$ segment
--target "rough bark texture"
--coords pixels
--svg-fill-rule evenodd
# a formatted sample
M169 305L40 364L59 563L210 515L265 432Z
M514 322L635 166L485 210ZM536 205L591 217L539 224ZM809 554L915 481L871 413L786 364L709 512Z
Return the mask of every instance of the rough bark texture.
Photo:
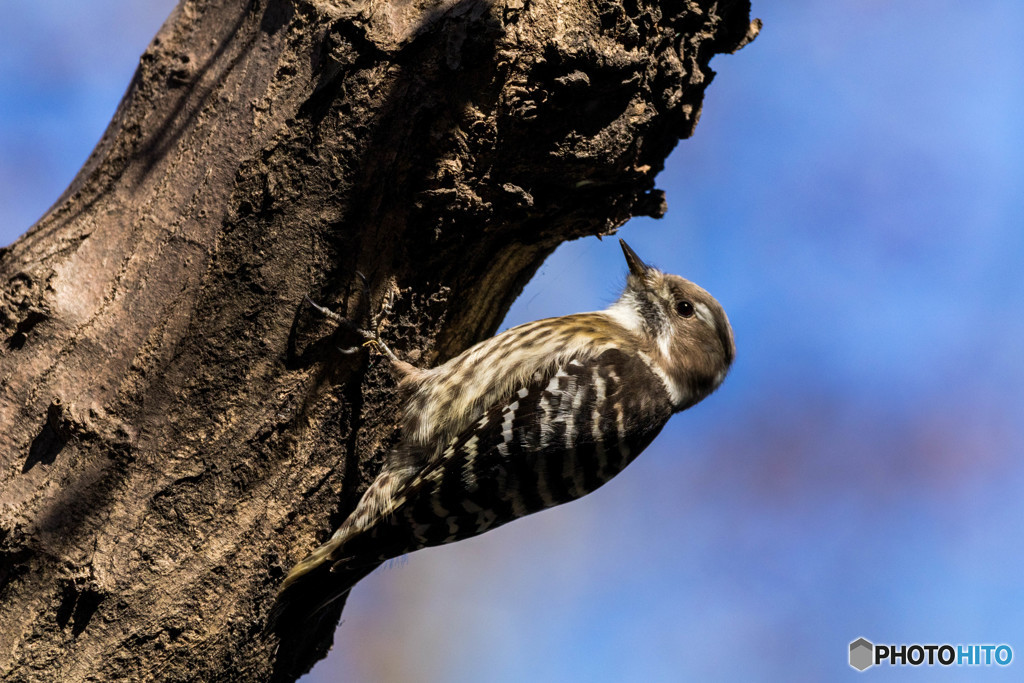
M661 215L664 201L653 180L672 147L696 125L713 54L733 51L755 35L747 0L459 0L455 1L183 0L153 41L109 129L72 185L43 219L0 257L0 676L4 680L292 680L324 655L331 642L337 611L302 635L307 647L274 654L278 641L261 629L285 570L323 540L354 505L395 437L394 383L384 364L362 352L344 357L335 350L355 341L303 306L304 294L358 319L392 290L401 292L383 333L401 355L422 366L447 358L493 332L510 303L546 256L564 239L612 232L632 215ZM368 277L372 301L363 300L355 271Z

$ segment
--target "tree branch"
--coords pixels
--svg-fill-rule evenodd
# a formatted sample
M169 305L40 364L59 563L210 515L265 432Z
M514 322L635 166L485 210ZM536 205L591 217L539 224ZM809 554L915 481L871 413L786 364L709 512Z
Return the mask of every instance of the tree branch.
M381 332L400 356L420 366L434 365L493 332L514 298L547 255L564 239L611 233L633 215L662 215L665 201L653 182L671 148L695 126L713 54L735 50L755 35L747 2L460 0L435 4L313 0L184 0L155 37L103 139L68 190L30 231L0 255L0 676L5 680L293 680L327 652L340 608L302 635L306 648L280 648L261 628L285 571L328 535L354 506L393 440L398 409L388 368L365 353L338 354L356 340L303 305L304 295L362 321L391 290L400 294ZM371 301L362 295L356 270L368 276Z

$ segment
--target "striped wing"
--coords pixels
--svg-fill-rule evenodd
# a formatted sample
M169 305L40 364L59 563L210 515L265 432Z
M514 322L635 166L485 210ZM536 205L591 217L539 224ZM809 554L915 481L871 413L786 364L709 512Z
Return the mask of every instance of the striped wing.
M396 494L394 510L355 537L347 540L334 557L380 551L380 560L420 548L464 539L526 515L579 498L609 481L652 441L673 412L668 394L643 361L612 349L590 359L570 361L544 375L537 373L503 405L491 406L477 422L454 438L439 460L427 466Z

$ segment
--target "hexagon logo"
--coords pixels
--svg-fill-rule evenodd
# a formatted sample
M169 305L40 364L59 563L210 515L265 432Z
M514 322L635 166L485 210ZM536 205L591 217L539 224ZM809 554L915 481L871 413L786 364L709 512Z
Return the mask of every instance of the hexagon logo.
M859 671L863 671L873 665L873 651L874 647L872 643L864 638L859 638L849 644L849 665Z

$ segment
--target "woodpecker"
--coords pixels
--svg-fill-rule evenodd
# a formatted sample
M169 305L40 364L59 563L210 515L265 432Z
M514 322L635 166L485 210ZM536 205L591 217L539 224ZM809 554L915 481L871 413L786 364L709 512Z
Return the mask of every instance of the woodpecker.
M732 329L720 303L695 283L646 265L624 241L620 240L629 271L622 296L606 310L546 319L521 325L481 342L437 367L423 371L398 359L375 334L367 333L392 361L406 402L401 423L401 440L356 507L329 540L296 565L286 577L271 620L302 601L304 614L312 614L347 594L356 583L385 560L422 548L463 540L532 513L582 497L608 482L648 446L673 414L693 406L714 391L727 375L735 353Z

